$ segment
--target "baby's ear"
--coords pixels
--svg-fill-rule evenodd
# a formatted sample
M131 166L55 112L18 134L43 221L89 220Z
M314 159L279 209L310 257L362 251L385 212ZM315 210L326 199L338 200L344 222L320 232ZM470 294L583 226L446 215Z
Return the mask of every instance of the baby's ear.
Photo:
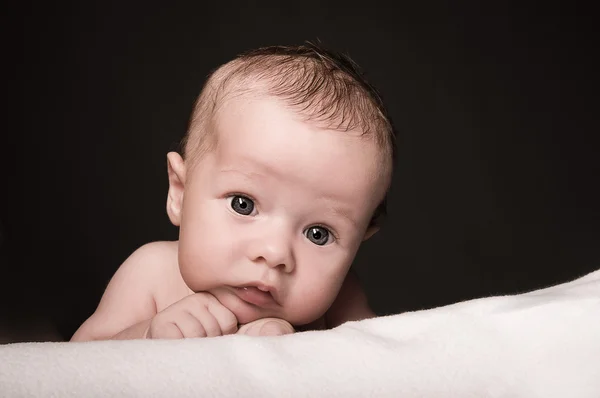
M184 160L177 152L170 152L167 155L169 185L167 203L167 213L172 224L176 226L180 226L181 216L181 211L183 199L186 171Z
M365 235L363 239L363 241L365 241L372 237L375 233L379 231L380 227L376 226L370 226L365 233Z

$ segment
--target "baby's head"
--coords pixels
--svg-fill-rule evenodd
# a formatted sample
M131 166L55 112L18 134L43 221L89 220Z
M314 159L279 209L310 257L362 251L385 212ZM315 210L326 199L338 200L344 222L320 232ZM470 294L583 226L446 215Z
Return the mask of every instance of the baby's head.
M324 313L333 302L361 243L377 230L380 218L385 212L385 196L390 183L394 153L393 129L377 93L363 78L355 65L347 58L312 45L294 47L268 47L246 53L217 69L208 79L195 106L183 147L183 155L168 153L170 189L166 209L173 224L180 227L179 262L183 278L193 291L210 291L244 323L263 317L279 317L297 325L312 322Z

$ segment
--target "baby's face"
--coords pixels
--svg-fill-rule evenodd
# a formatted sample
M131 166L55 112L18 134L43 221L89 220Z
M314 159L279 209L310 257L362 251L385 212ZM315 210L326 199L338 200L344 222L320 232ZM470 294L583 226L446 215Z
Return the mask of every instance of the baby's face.
M355 133L321 129L302 121L292 112L273 99L249 97L230 99L219 110L216 119L217 148L204 156L186 177L180 224L179 259L182 276L192 291L210 291L244 323L265 317L279 317L297 325L309 323L323 315L335 299L358 248L364 237L371 215L384 193L387 177L379 162L380 154L375 144Z

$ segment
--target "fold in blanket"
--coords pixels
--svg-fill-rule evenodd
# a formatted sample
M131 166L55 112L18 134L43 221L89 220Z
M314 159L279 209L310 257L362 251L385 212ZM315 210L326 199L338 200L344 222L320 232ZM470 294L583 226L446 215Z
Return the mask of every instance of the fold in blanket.
M19 343L0 346L0 396L5 397L303 397L491 397L600 398L600 270L574 281L521 295L483 298L434 309L347 323L333 330L298 333L292 335L262 338L236 335L205 339L146 341L112 341L73 343Z

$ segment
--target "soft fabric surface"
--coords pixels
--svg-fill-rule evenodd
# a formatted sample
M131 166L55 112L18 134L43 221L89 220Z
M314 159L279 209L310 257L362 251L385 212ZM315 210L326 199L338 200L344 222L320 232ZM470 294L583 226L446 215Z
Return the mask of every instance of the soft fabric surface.
M114 341L75 343L19 343L0 346L0 396L5 397L369 397L493 397L600 398L600 270L578 280L522 295L486 298L434 309L349 323L332 330L273 337L226 336L217 338L164 341Z

